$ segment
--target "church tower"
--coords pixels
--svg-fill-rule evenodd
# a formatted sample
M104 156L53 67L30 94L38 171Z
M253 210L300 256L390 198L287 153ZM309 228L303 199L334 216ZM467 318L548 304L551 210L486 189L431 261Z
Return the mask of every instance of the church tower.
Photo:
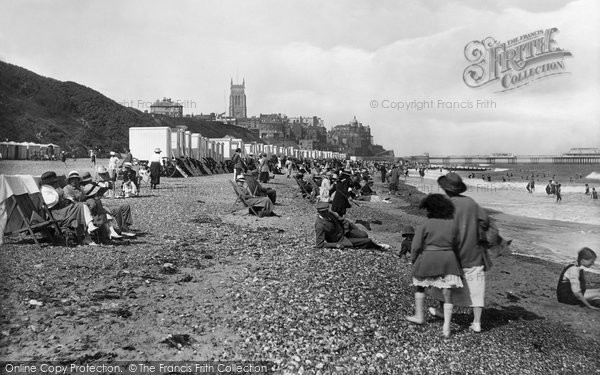
M242 84L233 84L233 80L231 78L230 92L229 113L229 117L237 118L246 118L247 116L246 98L245 91L245 80L244 78Z

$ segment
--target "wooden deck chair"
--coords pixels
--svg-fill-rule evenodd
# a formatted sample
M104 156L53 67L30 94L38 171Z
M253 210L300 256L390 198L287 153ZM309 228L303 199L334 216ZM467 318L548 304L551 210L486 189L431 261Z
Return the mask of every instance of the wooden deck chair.
M315 201L319 198L317 198L320 194L320 184L317 183L313 178L314 177L309 177L308 176L307 181L312 187L311 197L311 201Z
M41 231L45 232L55 245L58 239L62 238L61 230L57 222L44 202L39 193L33 195L27 194L13 195L4 201L6 212L7 222L4 231L4 235L7 236L28 232L34 240L35 244L41 248L35 233ZM54 233L50 230L54 228Z
M253 208L251 204L249 204L245 198L245 195L240 186L239 186L234 182L230 180L228 180L232 186L237 197L235 203L233 204L237 205L238 200L239 201L252 212L255 216L259 216L256 210Z
M316 199L316 195L314 187L312 192L308 191L298 177L294 176L293 177L297 183L301 190L301 192L304 198L309 199L310 203L314 203Z

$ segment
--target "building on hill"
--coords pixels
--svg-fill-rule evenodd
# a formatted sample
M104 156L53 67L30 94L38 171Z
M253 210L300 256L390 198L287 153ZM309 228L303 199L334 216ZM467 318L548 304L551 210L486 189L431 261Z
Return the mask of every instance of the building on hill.
M233 80L231 79L230 89L229 110L229 117L237 119L242 119L247 117L246 95L245 92L245 80L244 78L242 84L233 84Z
M163 115L172 117L179 118L183 117L183 106L177 102L173 102L170 98L163 98L162 100L158 100L150 106L152 115Z
M364 156L372 156L374 153L372 148L373 148L372 138L369 126L364 126L354 117L350 123L336 126L327 133L327 143L332 147L334 151L342 151L351 155Z

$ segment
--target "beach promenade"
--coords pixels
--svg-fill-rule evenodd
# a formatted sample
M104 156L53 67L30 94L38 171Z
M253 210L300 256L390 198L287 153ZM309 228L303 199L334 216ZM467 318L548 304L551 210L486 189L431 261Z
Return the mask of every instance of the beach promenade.
M410 267L393 254L366 250L323 250L314 248L315 207L302 198L294 181L279 175L267 185L277 190L275 212L282 217L255 218L237 204L226 174L184 179L162 179L158 191L142 187L142 197L126 199L133 209L138 238L111 246L70 248L46 246L39 250L31 240L7 240L0 253L0 331L0 357L4 360L49 360L90 362L184 360L267 360L276 372L305 373L496 373L500 374L593 373L600 368L600 312L557 304L554 292L561 265L529 257L509 256L498 258L488 276L487 305L483 317L483 332L477 335L467 329L471 318L467 309L456 309L451 339L440 336L442 322L429 317L426 325L414 326L403 319L414 310ZM392 203L362 203L351 208L347 217L369 223L371 237L399 249L402 225L417 225L424 219L415 207L422 193L401 183L400 196L392 198ZM42 174L46 169L90 171L89 161L71 162L67 169L59 162L9 164L5 161L0 163L2 173ZM600 277L590 275L590 287L599 287ZM383 191L381 183L375 183L375 191ZM510 229L510 235L519 236L519 231Z

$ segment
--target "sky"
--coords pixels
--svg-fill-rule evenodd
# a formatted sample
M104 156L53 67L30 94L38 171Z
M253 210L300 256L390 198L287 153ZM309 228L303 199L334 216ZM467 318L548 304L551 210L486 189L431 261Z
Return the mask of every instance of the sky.
M327 128L350 122L353 118L370 127L374 142L394 151L396 156L513 153L518 155L563 153L574 147L600 147L600 1L519 0L486 1L478 0L385 1L357 0L304 1L252 0L161 1L43 0L0 0L0 59L48 77L83 84L120 103L145 111L158 98L167 97L182 103L185 115L227 111L230 81L246 83L248 116L264 113L322 117ZM555 45L573 55L562 59L565 73L538 80L520 88L503 92L498 81L476 88L465 85L463 73L471 63L465 57L466 45L490 37L502 43L535 31L556 28Z

